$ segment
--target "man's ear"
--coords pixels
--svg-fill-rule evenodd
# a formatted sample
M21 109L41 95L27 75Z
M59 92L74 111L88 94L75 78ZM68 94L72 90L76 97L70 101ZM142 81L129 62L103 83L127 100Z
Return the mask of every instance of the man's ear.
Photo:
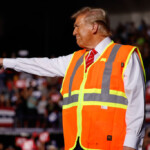
M99 26L97 23L93 23L92 33L94 34L97 33L98 29L98 25Z

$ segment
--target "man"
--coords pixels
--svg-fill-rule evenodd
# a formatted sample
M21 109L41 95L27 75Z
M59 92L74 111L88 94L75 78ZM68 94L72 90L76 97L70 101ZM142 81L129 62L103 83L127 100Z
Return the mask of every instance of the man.
M142 60L139 52L137 48L129 45L122 45L114 43L109 37L111 34L108 26L106 14L104 10L99 8L95 8L85 7L80 10L71 17L75 19L73 35L76 36L77 43L83 50L76 51L75 53L70 55L52 59L44 58L34 58L0 59L0 63L5 68L12 68L18 71L23 71L42 76L64 76L61 92L63 96L63 126L65 146L65 150L77 149L78 150L85 149L114 150L136 150L139 141L143 136L144 106L144 91L145 87L144 80L144 70Z

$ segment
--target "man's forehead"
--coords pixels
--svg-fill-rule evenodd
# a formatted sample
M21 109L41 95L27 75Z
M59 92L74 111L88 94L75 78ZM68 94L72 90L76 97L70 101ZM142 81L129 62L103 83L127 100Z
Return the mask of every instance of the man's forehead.
M76 24L80 24L84 22L85 20L85 15L79 15L76 19L74 25Z

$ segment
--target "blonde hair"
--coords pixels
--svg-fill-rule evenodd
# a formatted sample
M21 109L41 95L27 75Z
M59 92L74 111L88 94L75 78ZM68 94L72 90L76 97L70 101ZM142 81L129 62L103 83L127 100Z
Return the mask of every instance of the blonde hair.
M97 23L99 25L99 29L98 29L101 34L103 34L103 36L110 36L111 34L111 32L109 26L108 18L106 13L105 10L104 10L100 8L82 7L84 8L82 8L71 16L72 19L76 19L79 15L85 15L85 21L89 23Z

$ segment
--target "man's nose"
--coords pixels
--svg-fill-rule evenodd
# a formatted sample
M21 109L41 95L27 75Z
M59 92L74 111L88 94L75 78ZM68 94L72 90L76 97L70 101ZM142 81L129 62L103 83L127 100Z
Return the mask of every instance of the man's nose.
M74 37L77 33L76 29L74 29L73 31L73 35Z

